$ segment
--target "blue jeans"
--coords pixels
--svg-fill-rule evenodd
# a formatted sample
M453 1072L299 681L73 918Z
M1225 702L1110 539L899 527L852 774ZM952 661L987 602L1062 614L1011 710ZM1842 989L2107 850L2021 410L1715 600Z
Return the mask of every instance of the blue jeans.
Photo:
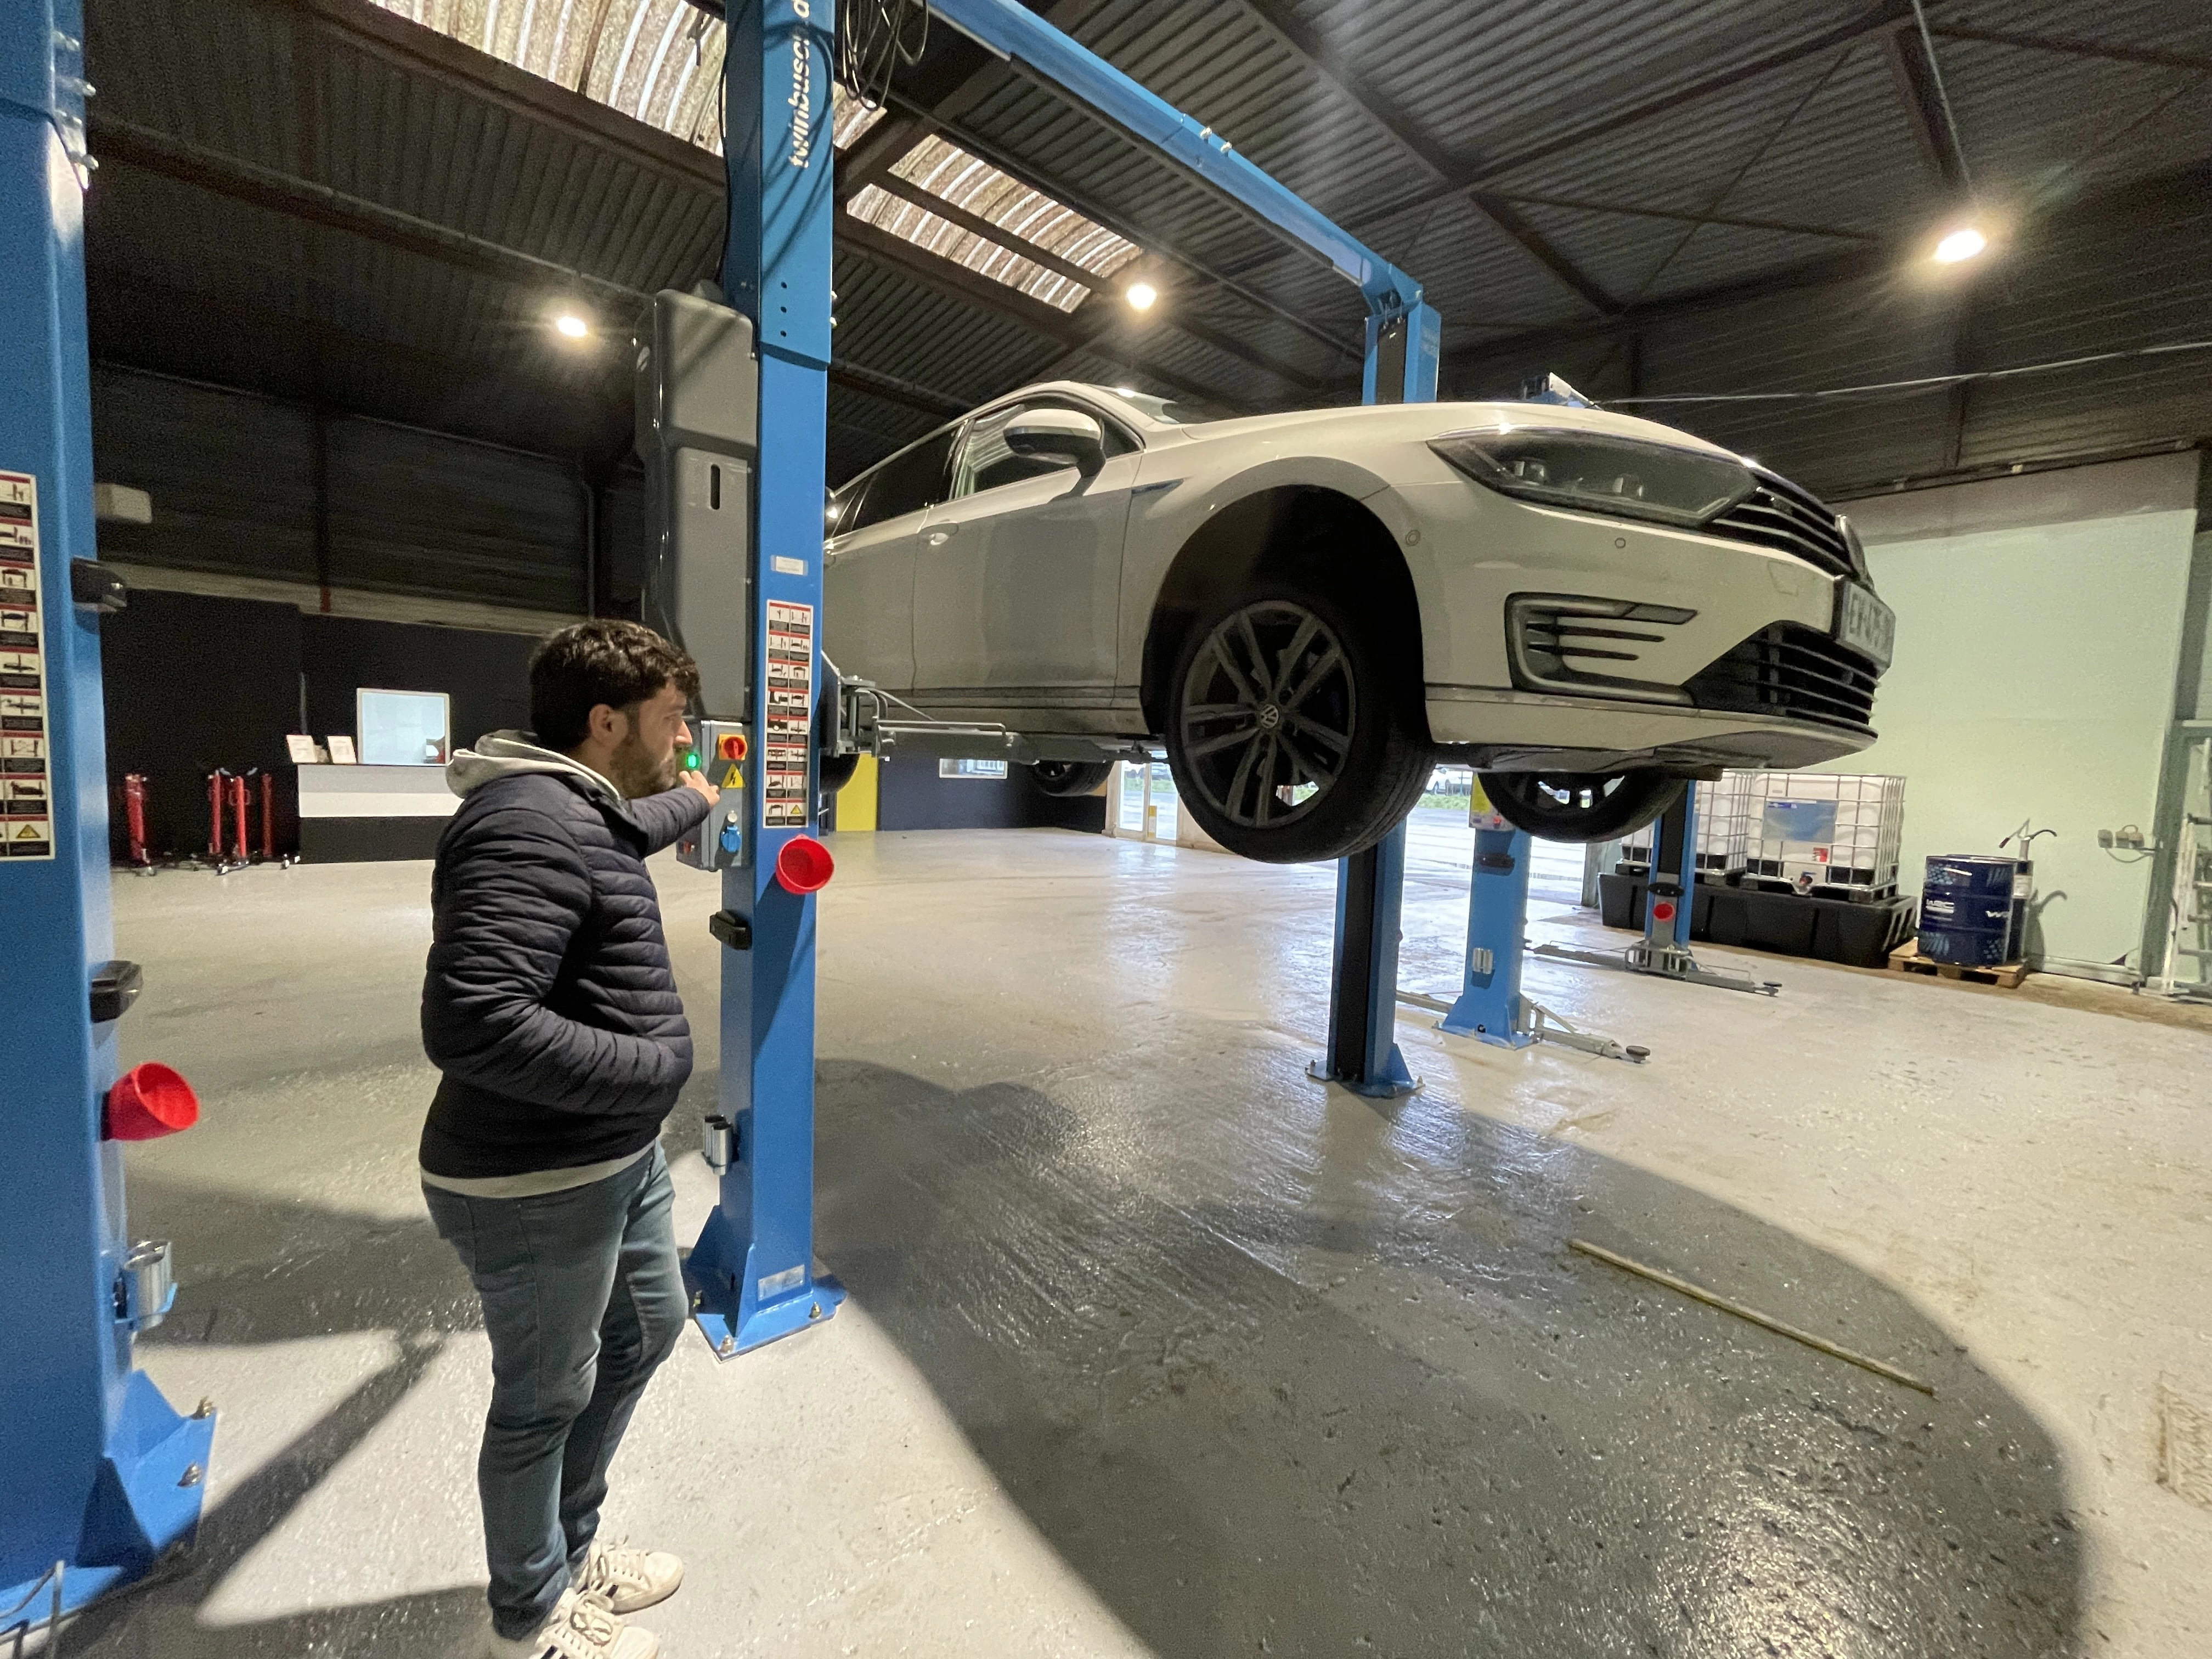
M672 1229L672 1184L658 1145L628 1169L581 1188L528 1198L474 1198L426 1185L423 1191L438 1233L457 1249L478 1292L492 1352L494 1390L478 1464L494 1627L503 1638L527 1636L548 1616L583 1561L597 1530L608 1467L650 1376L677 1344L688 1313Z

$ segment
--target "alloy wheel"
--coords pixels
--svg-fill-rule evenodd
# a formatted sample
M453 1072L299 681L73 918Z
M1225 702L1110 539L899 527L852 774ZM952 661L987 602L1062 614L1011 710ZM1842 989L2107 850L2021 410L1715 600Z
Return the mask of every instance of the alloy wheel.
M1215 627L1188 665L1179 718L1183 765L1212 807L1239 827L1276 829L1306 815L1337 781L1351 752L1358 704L1349 662L1337 634L1314 612L1290 600L1269 599L1235 610Z

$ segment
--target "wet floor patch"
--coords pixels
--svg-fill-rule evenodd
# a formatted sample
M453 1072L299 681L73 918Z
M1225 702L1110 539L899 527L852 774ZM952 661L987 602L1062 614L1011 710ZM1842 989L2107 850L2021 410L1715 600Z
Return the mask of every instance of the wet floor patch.
M1850 1267L1726 1206L1575 1148L1418 1100L1385 1118L1366 1103L1334 1094L1321 1132L1333 1188L1297 1206L1224 1191L1177 1199L1093 1143L1097 1125L1039 1092L1005 1085L954 1093L878 1066L831 1061L822 1068L823 1255L915 1359L997 1474L1059 1550L1154 1650L1171 1659L1241 1653L2058 1656L2073 1651L2080 1563L2053 1447L2027 1413L1904 1299ZM1627 1249L1936 1382L1932 1400L1568 1251L1573 1234Z

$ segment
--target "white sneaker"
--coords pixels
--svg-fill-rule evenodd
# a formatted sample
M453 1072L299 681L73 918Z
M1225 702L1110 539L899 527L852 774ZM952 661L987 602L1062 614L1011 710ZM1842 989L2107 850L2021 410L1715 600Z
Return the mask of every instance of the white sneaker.
M580 1594L573 1589L564 1592L547 1621L532 1636L509 1640L488 1631L481 1652L489 1659L657 1659L661 1649L658 1638L648 1632L623 1625L611 1613L604 1596Z
M593 1542L574 1587L583 1594L604 1599L615 1614L627 1615L665 1601L679 1588L684 1573L682 1559L672 1554Z

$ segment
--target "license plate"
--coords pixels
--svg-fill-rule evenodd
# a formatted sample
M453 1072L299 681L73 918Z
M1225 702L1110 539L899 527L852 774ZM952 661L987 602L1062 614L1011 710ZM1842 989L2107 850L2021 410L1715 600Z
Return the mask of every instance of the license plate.
M1848 581L1839 587L1835 635L1840 643L1872 657L1881 667L1887 667L1892 659L1895 623L1894 612L1869 589Z

